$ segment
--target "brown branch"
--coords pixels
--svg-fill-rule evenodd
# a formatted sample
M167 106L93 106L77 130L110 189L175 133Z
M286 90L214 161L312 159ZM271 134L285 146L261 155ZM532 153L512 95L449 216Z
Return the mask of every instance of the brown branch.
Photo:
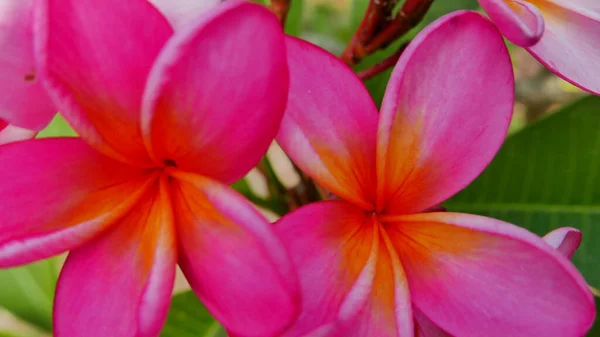
M408 41L400 47L396 52L387 58L371 67L361 71L357 73L357 76L363 81L370 79L375 76L394 66L408 45Z
M289 12L291 0L271 0L270 10L277 16L283 27L285 24L288 12Z
M362 59L378 50L386 47L393 42L401 37L417 25L418 25L431 6L434 0L406 0L396 16L391 19L392 15L392 11L397 1L371 0L370 5L357 31L354 35L346 49L341 56L342 61L349 65L354 65L361 61Z

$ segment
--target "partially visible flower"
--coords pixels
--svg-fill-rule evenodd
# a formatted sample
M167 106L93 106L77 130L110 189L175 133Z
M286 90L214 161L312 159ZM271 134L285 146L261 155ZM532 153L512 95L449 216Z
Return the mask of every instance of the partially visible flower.
M600 96L600 53L600 1L596 0L479 0L482 7L497 25L506 38L517 45L525 48L544 65L549 69L567 81L583 89Z
M27 129L22 128L12 125L11 125L4 121L0 120L0 145L5 144L10 142L24 140L33 138L36 136L37 132Z
M204 12L224 1L225 0L147 0L159 9L162 13L169 21L174 29L177 30L185 26L188 22L192 21Z
M39 72L35 65L33 47L33 6L34 0L1 0L0 6L0 130L3 124L11 124L16 127L39 131L49 123L57 110L39 80ZM0 143L9 139L4 133L0 135ZM28 134L35 136L34 131Z
M567 227L563 227L552 231L545 235L543 239L562 254L568 258L571 258L580 245L582 240L582 233L578 230L574 228Z
M292 38L287 40L290 87L287 109L277 140L294 162L321 185L342 199L313 203L285 216L275 225L298 270L303 296L303 310L298 320L283 336L388 337L437 336L440 331L452 336L521 337L578 337L584 335L595 319L594 300L582 276L567 259L539 237L519 227L487 217L458 213L436 211L435 207L470 183L489 163L503 142L512 114L514 99L514 82L511 62L501 35L489 20L474 12L456 12L440 19L423 30L406 49L392 74L379 114L373 101L358 78L334 56L311 44Z
M0 146L0 267L14 267L70 250L57 286L54 308L54 337L157 337L166 316L172 292L176 263L180 266L194 291L215 317L230 331L246 337L272 336L285 329L298 313L297 279L286 251L266 219L228 185L241 177L259 161L274 138L284 112L288 88L288 75L283 32L275 16L262 6L231 0L205 13L174 33L166 18L145 0L38 0L34 11L36 71L63 115L81 138L52 138L22 141Z

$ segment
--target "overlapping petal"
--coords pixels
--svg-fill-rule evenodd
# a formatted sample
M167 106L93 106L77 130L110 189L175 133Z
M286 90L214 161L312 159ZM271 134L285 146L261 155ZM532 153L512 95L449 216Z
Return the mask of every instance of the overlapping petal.
M211 312L224 326L235 334L247 337L260 337L276 335L289 325L296 317L299 308L298 287L295 272L284 247L276 237L268 222L242 197L228 187L216 181L193 174L170 170L174 179L173 198L180 249L180 266L195 292Z
M578 230L574 228L566 227L562 227L550 232L543 237L543 239L562 254L568 258L571 258L580 245L582 240L582 233Z
M382 106L378 132L377 159L378 195L376 207L389 213L412 213L421 211L438 204L454 194L469 183L487 166L504 140L513 110L514 88L512 65L501 35L491 22L476 12L455 12L440 19L426 28L416 37L403 54L391 77Z
M227 183L235 182L257 164L274 138L283 115L287 95L288 75L281 28L275 16L262 6L238 1L230 1L203 15L201 19L179 31L165 46L150 74L143 101L143 127L145 139L153 157L157 163L170 162L188 171L194 171Z
M0 146L0 176L2 180L0 187L0 267L16 266L54 255L74 248L86 242L113 223L129 209L137 200L151 177L141 170L124 165L99 153L77 138L59 138L34 140L8 144Z
M290 89L287 108L277 139L282 148L300 168L331 192L366 209L373 209L375 198L375 150L377 126L377 109L364 86L349 68L331 54L307 42L289 37L286 41L288 61L290 68Z
M86 245L71 252L64 266L58 283L55 303L54 334L58 337L155 337L159 334L167 314L174 281L177 259L172 212L165 179L160 192L157 182L132 210L108 231Z
M172 33L172 29L166 19L147 0L129 0L125 2L118 0L40 0L36 8L35 35L37 64L51 96L65 118L83 139L102 152L123 161L147 166L149 160L141 138L140 124L141 99L148 73L157 55Z
M39 80L34 60L33 41L33 6L34 0L5 0L0 2L0 54L0 118L20 127L39 131L48 124L57 111Z
M161 12L169 21L172 27L177 30L182 28L188 23L199 17L203 13L220 3L223 0L147 0L150 2L161 11Z
M483 332L487 336L582 336L590 328L595 316L594 300L583 278L567 259L538 237L518 227L493 219L472 215L452 213L425 213L385 218L387 231L400 256L408 278L414 305L437 325L452 335L459 336L479 335Z
M538 8L532 3L535 1L521 0L479 0L480 5L495 23L506 38L517 45L524 47L528 47L533 45L541 39L544 33L544 19Z
M37 134L37 132L19 127L9 124L2 120L0 120L0 145L5 144L11 142L29 139L34 138Z
M542 11L546 25L546 30L541 40L536 44L528 49L538 60L558 75L573 84L587 91L600 95L600 79L597 74L600 73L600 59L597 54L600 47L600 3L593 0L548 0L546 1L533 1Z

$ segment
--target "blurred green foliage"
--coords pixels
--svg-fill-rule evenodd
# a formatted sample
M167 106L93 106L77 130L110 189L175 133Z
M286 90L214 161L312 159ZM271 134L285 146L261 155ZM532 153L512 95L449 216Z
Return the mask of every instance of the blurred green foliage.
M173 297L170 310L164 327L159 337L228 337L225 331L222 327L209 313L204 306L200 303L195 294L191 291L186 291Z

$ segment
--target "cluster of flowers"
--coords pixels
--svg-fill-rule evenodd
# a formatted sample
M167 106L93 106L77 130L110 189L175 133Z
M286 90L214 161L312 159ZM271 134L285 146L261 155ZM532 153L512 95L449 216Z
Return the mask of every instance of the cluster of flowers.
M305 337L583 336L595 318L595 302L583 278L568 260L579 244L580 232L564 227L543 239L519 227L486 217L441 211L438 205L471 182L487 166L503 142L513 112L514 86L512 66L502 35L528 49L552 69L590 92L599 92L599 58L589 50L600 51L600 6L596 0L482 1L482 6L496 23L473 11L451 13L427 27L412 41L394 69L380 112L355 74L331 54L307 42L284 35L277 19L264 6L238 1L100 0L0 0L1 131L0 164L0 267L12 267L70 251L58 283L54 312L54 330L57 337L157 337L168 312L177 263L200 299L234 337ZM302 170L339 198L307 205L271 224L228 185L244 176L261 158L274 138ZM48 122L59 110L80 137L31 139Z

